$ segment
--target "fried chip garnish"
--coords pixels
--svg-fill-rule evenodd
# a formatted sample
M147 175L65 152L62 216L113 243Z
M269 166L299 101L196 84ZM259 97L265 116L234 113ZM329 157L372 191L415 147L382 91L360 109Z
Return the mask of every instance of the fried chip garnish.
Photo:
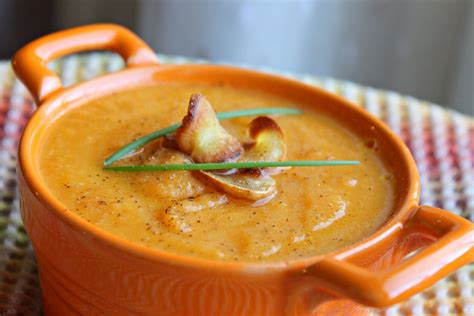
M189 155L196 162L226 162L238 160L243 152L243 148L240 142L233 136L226 131L220 124L210 104L202 94L193 94L190 99L187 115L183 118L181 127L177 129L175 136L176 143L180 150Z
M240 170L235 173L228 175L221 175L211 172L202 171L201 174L216 187L221 190L236 197L251 200L261 200L273 194L276 190L276 181L269 175L281 172L284 168L268 168L264 169L256 169ZM286 142L282 131L276 122L268 117L258 117L251 122L249 128L249 136L255 141L245 146L247 148L239 161L278 161L283 160L286 155Z
M250 200L261 200L275 193L276 191L276 183L273 178L261 170L257 169L258 170L243 170L230 175L222 175L210 172L200 171L200 174L203 176L218 189L235 197Z
M277 123L273 119L263 116L255 119L250 123L249 134L254 141L253 143L246 145L245 153L241 160L246 161L280 161L284 159L286 155L287 147L284 135Z
M249 135L253 142L244 146L221 126L210 104L202 94L192 94L190 101L187 115L183 118L182 125L177 130L175 134L168 137L164 143L166 147L176 147L183 152L191 156L193 162L215 162L244 161L280 161L285 158L287 149L284 134L276 122L271 118L262 116L255 119L249 125ZM224 173L205 171L198 171L197 173L216 188L235 197L250 200L261 200L272 196L276 191L276 181L270 176L281 172L285 168L267 168L261 169L230 170Z

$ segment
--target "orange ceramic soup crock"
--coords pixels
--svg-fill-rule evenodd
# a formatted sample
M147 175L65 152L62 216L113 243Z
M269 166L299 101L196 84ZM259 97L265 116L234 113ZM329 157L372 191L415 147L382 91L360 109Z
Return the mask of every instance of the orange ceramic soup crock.
M28 44L15 55L12 65L35 99L39 108L26 126L20 143L18 165L22 217L37 257L45 313L49 315L68 315L76 313L90 315L293 315L367 313L370 306L383 307L399 302L420 291L474 259L474 228L472 223L449 212L428 206L419 206L419 183L417 169L408 150L399 138L380 121L363 110L334 95L290 79L227 66L201 65L160 65L148 46L128 30L116 25L91 25L51 34ZM315 110L335 118L356 134L377 140L383 155L382 159L394 170L396 192L395 211L381 228L369 238L336 252L288 262L257 263L224 262L183 256L134 244L99 229L66 209L48 190L38 174L38 154L41 140L51 123L68 110L105 95L166 82L216 84L220 83L282 95L311 104ZM126 60L127 69L66 88L62 86L59 78L46 67L48 62L63 55L88 50L113 50Z

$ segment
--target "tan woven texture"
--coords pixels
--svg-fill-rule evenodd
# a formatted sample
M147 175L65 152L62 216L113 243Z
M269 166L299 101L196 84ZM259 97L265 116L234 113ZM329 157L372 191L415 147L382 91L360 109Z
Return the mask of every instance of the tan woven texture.
M405 141L414 156L420 172L422 189L421 194L422 203L443 208L474 221L474 121L468 117L433 104L393 92L379 90L344 81L278 72L268 69L258 69L291 77L312 85L316 85L346 98L363 107L383 120ZM0 315L41 315L40 292L33 250L23 227L19 211L15 172L17 144L22 130L34 108L30 96L12 73L9 62L0 62ZM474 264L459 270L427 290L400 304L383 311L374 310L374 314L401 315L474 315ZM104 73L121 69L124 63L117 56L105 53L93 53L67 57L52 64L51 68L59 74L66 86ZM161 63L185 63L202 61L166 56L159 56Z

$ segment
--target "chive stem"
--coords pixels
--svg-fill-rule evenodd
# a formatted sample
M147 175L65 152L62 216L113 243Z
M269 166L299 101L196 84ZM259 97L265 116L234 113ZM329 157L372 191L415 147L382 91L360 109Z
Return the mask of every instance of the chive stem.
M146 165L111 166L104 167L104 169L108 171L131 172L162 171L169 171L173 170L177 171L186 170L212 170L235 169L260 168L277 167L310 167L333 166L358 165L360 161L340 160L319 161L311 160L305 161L257 161L235 162L213 163L194 163L172 164Z
M159 138L176 131L181 125L181 123L177 123L168 127L155 131L140 138L124 146L103 161L104 166L108 166L124 157L131 152ZM288 108L260 108L256 109L252 109L236 111L222 112L215 114L219 120L223 120L247 116L266 115L294 115L304 113L301 110Z

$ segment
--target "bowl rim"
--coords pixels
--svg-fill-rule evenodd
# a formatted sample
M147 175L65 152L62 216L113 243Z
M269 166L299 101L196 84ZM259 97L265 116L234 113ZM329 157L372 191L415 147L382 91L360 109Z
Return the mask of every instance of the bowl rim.
M411 216L419 201L419 176L414 160L405 144L387 125L364 109L339 96L296 80L276 75L238 67L220 65L198 64L183 64L181 65L157 65L129 68L88 80L63 89L48 97L33 114L27 123L20 139L18 157L18 174L23 176L26 184L40 202L53 214L71 228L93 236L95 241L102 243L115 250L148 260L163 262L190 267L240 273L251 272L300 270L328 257L333 257L341 260L352 256L373 244L380 242L401 229L403 225ZM78 215L70 211L47 189L34 165L32 157L36 154L31 152L32 143L39 131L44 128L43 120L48 119L51 112L65 103L73 103L84 104L91 100L116 92L157 84L156 74L168 71L202 71L212 73L230 72L237 75L258 77L263 80L278 81L298 89L313 90L309 93L322 94L347 110L351 110L372 123L378 130L384 134L404 159L408 175L406 192L404 192L401 205L393 210L393 214L372 234L355 243L332 252L293 260L272 262L222 261L188 256L140 245L117 236L99 228L83 219ZM178 78L176 82L185 82ZM94 92L86 94L89 90Z

